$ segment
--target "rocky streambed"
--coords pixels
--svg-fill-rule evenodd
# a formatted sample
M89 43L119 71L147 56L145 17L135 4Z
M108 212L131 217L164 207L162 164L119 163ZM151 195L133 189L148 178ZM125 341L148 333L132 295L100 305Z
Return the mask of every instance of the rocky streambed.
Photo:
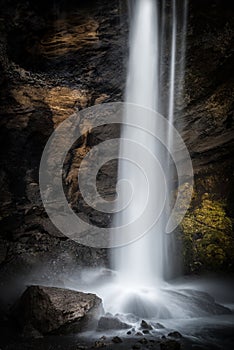
M2 350L31 349L66 349L70 350L103 348L110 349L155 349L168 350L191 349L228 349L233 340L231 322L233 322L233 316L230 310L214 303L211 297L197 292L201 299L206 297L206 309L210 309L210 313L220 315L209 329L207 321L201 318L195 319L182 319L172 320L162 319L158 323L156 319L146 320L132 314L118 314L114 315L105 312L101 299L96 295L63 288L34 285L27 288L19 299L11 308L8 314L2 314L0 327L2 332L0 344ZM216 332L216 343L212 338ZM229 336L224 342L223 338L224 335ZM187 326L192 323L192 330ZM196 295L194 290L191 295ZM203 331L200 330L203 325Z

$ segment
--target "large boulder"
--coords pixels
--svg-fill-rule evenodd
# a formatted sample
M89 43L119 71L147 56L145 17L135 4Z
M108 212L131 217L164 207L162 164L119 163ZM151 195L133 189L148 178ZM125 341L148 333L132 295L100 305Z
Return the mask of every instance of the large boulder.
M42 334L56 334L73 333L85 330L96 326L98 319L103 312L102 300L94 294L80 292L72 290L54 287L34 286L30 286L25 291L17 303L14 308L13 315L24 333L34 329ZM26 334L30 336L31 334Z

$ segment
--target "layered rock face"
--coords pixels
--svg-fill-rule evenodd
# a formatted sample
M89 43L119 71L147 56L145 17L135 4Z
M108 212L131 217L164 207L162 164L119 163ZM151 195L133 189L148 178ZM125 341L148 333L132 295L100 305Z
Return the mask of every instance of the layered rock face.
M43 1L39 3L8 0L1 0L0 34L1 59L1 159L2 167L0 178L2 196L0 253L2 287L9 278L14 283L22 271L26 277L37 268L39 279L60 281L60 275L70 273L78 267L108 265L107 251L82 246L68 239L51 224L42 205L39 192L38 170L42 151L49 137L58 125L73 113L96 104L123 100L128 52L128 17L126 1L72 1L67 4L63 2ZM229 1L210 1L205 3L201 1L191 2L189 6L185 79L185 97L183 106L178 106L177 125L191 153L195 174L194 197L190 209L181 226L182 232L181 238L185 243L185 256L187 271L210 269L214 270L232 268L233 231L232 226L234 209L232 156L233 152L233 59L232 42L234 33L232 20L234 11ZM77 172L83 158L93 146L107 139L119 136L119 125L107 126L90 131L78 140L68 155L64 170L64 186L68 200L76 212L80 213L93 224L108 227L112 217L94 211L84 202L77 186ZM115 197L117 163L113 160L100 169L97 181L98 191L106 198ZM186 183L183 190L186 194Z
M124 86L125 76L124 53L126 36L119 34L127 30L127 25L120 22L120 11L117 3L99 2L93 8L94 2L74 2L70 9L64 4L54 6L52 1L39 4L9 1L2 1L1 36L1 71L1 158L2 168L0 177L3 203L1 211L1 263L2 287L5 288L5 280L11 280L13 284L23 272L23 276L29 275L39 267L38 278L34 275L33 280L50 280L60 284L61 280L59 276L64 273L69 274L83 266L103 266L107 264L107 251L79 245L65 237L52 225L45 212L40 198L38 173L41 155L48 138L58 125L73 113L89 106L107 101L120 100ZM95 135L84 135L70 155L69 164L65 167L64 184L67 189L69 200L77 206L76 198L79 196L76 185L77 179L77 169L81 160L93 144L103 137L104 131L97 130ZM115 178L116 168L114 167L112 173L108 174L109 178Z
M191 206L181 226L185 239L185 259L188 270L215 270L233 268L233 166L232 162L233 154L233 98L234 85L233 74L233 46L232 42L234 33L230 15L233 11L233 6L225 2L214 1L203 3L199 1L191 3L187 42L188 46L187 53L187 61L185 75L185 99L186 105L185 110L182 114L184 125L182 134L191 154L195 175L194 197Z

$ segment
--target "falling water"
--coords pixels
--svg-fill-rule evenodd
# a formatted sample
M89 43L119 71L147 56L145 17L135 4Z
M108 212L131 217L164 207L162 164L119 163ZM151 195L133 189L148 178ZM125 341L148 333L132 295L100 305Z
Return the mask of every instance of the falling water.
M134 111L131 105L127 105L125 110L121 137L132 141L153 153L160 163L161 167L150 162L148 158L144 156L144 152L133 146L125 147L124 143L120 143L120 152L118 172L118 179L126 181L132 185L133 195L131 201L126 209L116 214L114 220L119 229L127 223L133 221L143 213L147 201L147 215L145 221L138 228L140 234L145 233L142 237L128 245L112 250L112 265L118 274L119 284L134 291L132 298L136 298L135 293L141 293L142 288L156 288L160 289L163 285L166 273L174 268L169 264L174 260L170 257L169 244L172 248L172 241L166 238L164 233L166 221L166 215L164 210L157 223L146 232L146 228L163 206L163 196L161 192L165 181L161 169L163 168L168 183L170 177L169 164L169 158L162 146L149 132L157 128L157 117L153 120L147 117L154 111L165 113L170 123L174 121L176 80L177 28L177 13L176 0L173 0L170 10L171 14L168 21L168 9L165 1L163 0L161 6L156 0L135 0L132 15L130 33L130 52L125 102L145 107ZM168 129L167 142L170 147L173 143L172 135ZM169 46L169 67L164 56ZM131 122L135 122L135 126L124 125ZM146 182L143 173L145 169L147 176ZM141 170L137 165L141 158ZM181 33L181 37L184 41L185 32ZM179 52L184 55L184 47ZM165 93L165 82L168 87Z
M176 140L167 123L162 127L160 123L161 118L158 112L164 115L171 124L178 120L179 113L182 107L182 97L184 73L186 22L186 13L187 5L186 0L159 1L153 0L135 0L131 13L130 44L130 52L126 92L126 100L120 144L117 191L118 197L116 208L121 211L115 213L114 221L115 233L118 232L113 245L119 248L112 248L112 266L116 273L108 274L105 278L99 270L99 275L92 271L89 275L85 272L89 285L84 284L85 291L93 291L102 297L105 310L113 314L117 314L126 322L138 327L140 318L150 319L154 321L162 319L178 319L231 313L228 309L215 303L214 299L205 293L180 285L168 283L168 279L174 276L178 253L174 240L174 235L165 235L168 218L169 200L165 201L163 190L167 186L167 194L172 190L171 181L173 174L172 158L166 153L166 148L176 146ZM119 247L118 238L126 235L128 244ZM151 133L164 136L165 148ZM180 175L178 170L178 183ZM160 218L155 221L155 217Z
M157 54L158 46L157 9L155 1L151 0L137 1L134 11L134 17L131 29L131 42L126 95L126 102L137 104L155 110L158 103L158 86L157 77L158 65ZM125 285L129 282L136 286L148 286L154 284L156 279L162 279L162 253L160 248L162 236L162 231L158 226L156 234L155 228L133 243L114 251L114 265ZM119 177L119 179L124 179L130 183L133 189L134 195L130 204L124 211L116 215L116 222L121 225L135 219L143 212L146 201L151 202L151 207L146 220L151 220L151 215L154 215L154 208L157 204L154 198L159 197L158 188L155 183L160 187L163 180L155 167L148 163L146 158L142 167L149 170L147 174L148 184L146 183L141 170L137 167L139 157L143 158L145 153L136 152L136 148L132 147L132 151L130 155L132 161L126 161L128 151L122 144L120 146ZM156 127L156 122L149 119L146 113L152 113L146 109L142 110L137 110L135 114L131 107L126 107L124 121L130 123L132 122L137 123L137 127L125 126L122 131L121 137L134 141L147 148L155 153L157 150L154 137L150 136L150 131ZM140 226L138 231L142 233L144 227ZM152 256L157 256L157 261L153 262ZM148 175L149 171L155 176L150 178ZM152 243L153 243L155 251L152 251ZM148 194L148 186L151 190ZM147 222L141 223L147 226ZM147 197L149 193L150 198Z
M171 2L170 13L170 19L171 17L169 34L167 39L168 43L169 57L168 78L167 85L168 86L167 99L163 101L162 94L163 85L161 88L161 92L162 110L159 111L167 116L169 123L173 125L175 121L175 113L178 113L182 109L184 97L183 94L184 81L186 40L187 20L187 0L174 0ZM175 235L164 235L164 253L165 261L164 276L169 279L178 276L181 272L181 263L182 259L178 242L175 237ZM171 164L170 157L167 153L166 160L167 158L165 171L168 184L168 192L170 193L173 189L172 179L175 177L174 168ZM175 147L172 130L170 127L167 132L167 146L172 149ZM169 195L167 203L167 217L169 216L170 210L170 203L171 199ZM162 44L161 60L163 61L163 54L165 54L165 44ZM166 70L165 64L161 64L161 68L164 73ZM166 0L163 0L164 14L165 12ZM165 43L165 37L161 36L161 42ZM182 131L182 125L180 125L179 130ZM161 32L164 33L166 29L162 29ZM165 22L161 24L165 27Z

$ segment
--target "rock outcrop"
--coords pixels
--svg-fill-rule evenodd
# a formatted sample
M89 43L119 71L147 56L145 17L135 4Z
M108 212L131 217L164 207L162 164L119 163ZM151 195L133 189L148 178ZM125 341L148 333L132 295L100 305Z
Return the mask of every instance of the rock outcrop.
M52 287L36 286L29 286L15 306L13 313L14 317L17 321L25 336L34 337L36 331L44 335L54 333L52 334L76 333L93 327L94 328L97 323L98 319L103 312L102 300L94 294L78 292L78 291Z

